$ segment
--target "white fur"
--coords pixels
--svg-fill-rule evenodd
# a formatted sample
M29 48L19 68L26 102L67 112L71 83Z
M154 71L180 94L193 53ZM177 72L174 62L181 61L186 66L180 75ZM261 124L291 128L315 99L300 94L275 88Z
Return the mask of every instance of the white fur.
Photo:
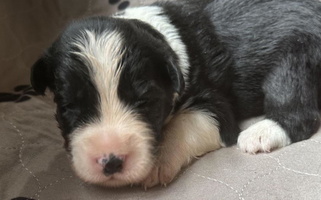
M283 147L291 143L290 139L286 133L275 121L269 119L265 119L252 125L248 128L241 132L238 138L238 145L242 151L247 153L254 154L258 152L269 152L274 149Z
M152 26L164 36L168 43L177 55L179 59L179 66L183 74L186 86L188 85L187 78L188 77L190 64L189 63L186 47L182 41L178 31L176 27L170 23L169 18L164 15L162 7L154 6L141 6L143 7L130 8L124 11L124 14L120 15L115 15L114 17L124 18L129 19L137 19L142 21Z
M118 50L123 49L122 37L116 32L110 33L105 33L98 35L87 30L83 33L83 37L73 43L80 49L80 52L76 52L91 69L91 76L97 88L100 98L100 115L99 119L93 119L92 123L78 129L72 134L71 145L71 150L73 166L76 172L84 181L107 186L118 186L140 182L148 174L152 167L153 159L151 152L153 139L149 136L151 131L146 123L142 122L135 113L118 99L117 89L120 73L120 60L123 54ZM103 174L103 170L99 160L104 156L111 154L125 158L123 169L120 173L116 173L108 177Z
M164 132L165 136L164 141L160 148L160 155L153 170L144 182L145 187L151 187L160 183L165 185L173 180L182 167L186 166L192 160L197 157L220 148L224 146L221 140L219 132L218 123L208 112L192 110L190 111L186 110L174 116L170 122L166 126Z

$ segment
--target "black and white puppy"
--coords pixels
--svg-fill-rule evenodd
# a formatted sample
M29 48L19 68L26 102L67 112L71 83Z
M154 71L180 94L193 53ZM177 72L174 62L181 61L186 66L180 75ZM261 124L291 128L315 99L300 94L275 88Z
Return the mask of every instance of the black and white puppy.
M128 9L111 17L95 17L74 22L64 31L33 67L31 80L34 89L43 95L47 87L54 93L54 100L57 105L56 117L67 147L72 156L72 165L78 175L86 182L108 186L119 186L131 184L142 184L146 187L170 183L180 170L196 157L217 149L237 143L242 151L250 153L266 152L309 138L320 126L321 81L321 3L316 0L204 0L196 1L157 3L153 5ZM238 124L242 119L265 114L264 119L240 133Z

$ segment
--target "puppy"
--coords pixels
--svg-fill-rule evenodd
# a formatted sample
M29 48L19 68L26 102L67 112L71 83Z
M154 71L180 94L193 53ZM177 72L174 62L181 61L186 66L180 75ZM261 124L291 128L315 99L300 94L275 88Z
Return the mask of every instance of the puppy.
M267 152L309 138L320 126L321 80L321 3L316 0L209 0L196 1L157 3L153 5L128 9L111 17L94 17L73 22L66 28L32 68L31 80L34 90L43 95L48 87L53 93L57 106L56 117L64 138L66 147L72 157L72 164L75 171L84 181L105 186L120 186L132 184L141 184L147 187L170 183L180 170L195 158L211 151L238 143L241 150L248 153ZM241 120L264 114L266 118L241 132L238 125Z

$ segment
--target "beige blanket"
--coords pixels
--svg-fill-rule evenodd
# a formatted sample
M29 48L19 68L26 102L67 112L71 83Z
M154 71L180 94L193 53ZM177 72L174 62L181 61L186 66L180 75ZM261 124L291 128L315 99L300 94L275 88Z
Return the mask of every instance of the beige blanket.
M84 16L100 14L109 14L129 5L123 0L36 0L20 1L16 0L1 0L0 5L0 90L0 120L0 200L6 200L18 197L47 200L62 200L66 199L85 200L115 199L142 200L148 199L159 200L204 200L208 199L247 200L287 199L292 200L321 200L321 131L309 140L294 144L269 154L249 155L241 153L236 147L222 149L208 154L195 162L181 173L178 179L167 187L158 187L145 191L139 187L115 189L108 189L86 184L76 177L71 169L68 157L62 146L63 142L54 117L54 106L50 95L46 97L36 96L28 87L15 87L19 85L29 84L29 74L30 68L33 63L68 21ZM133 0L129 2L131 6L148 3L142 0Z

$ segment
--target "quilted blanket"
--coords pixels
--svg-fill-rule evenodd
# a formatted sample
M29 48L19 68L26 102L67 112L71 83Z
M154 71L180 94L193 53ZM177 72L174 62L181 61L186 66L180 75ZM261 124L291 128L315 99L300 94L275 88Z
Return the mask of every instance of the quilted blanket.
M55 109L50 93L47 97L37 96L29 86L29 71L33 63L69 21L82 17L97 15L108 15L116 11L125 9L129 6L133 6L149 3L153 0L67 0L33 0L23 1L1 0L0 5L0 159L0 200L19 199L58 200L71 199L82 200L93 199L97 200L108 199L145 200L149 199L158 200L186 200L205 199L250 200L282 199L297 200L321 200L321 130L309 140L296 143L268 154L249 155L240 152L236 146L212 152L200 158L182 171L177 179L171 184L166 187L156 187L146 191L140 187L128 187L117 189L110 189L86 184L76 177L70 166L70 161L63 147L63 141L54 118ZM254 121L247 121L244 128Z

